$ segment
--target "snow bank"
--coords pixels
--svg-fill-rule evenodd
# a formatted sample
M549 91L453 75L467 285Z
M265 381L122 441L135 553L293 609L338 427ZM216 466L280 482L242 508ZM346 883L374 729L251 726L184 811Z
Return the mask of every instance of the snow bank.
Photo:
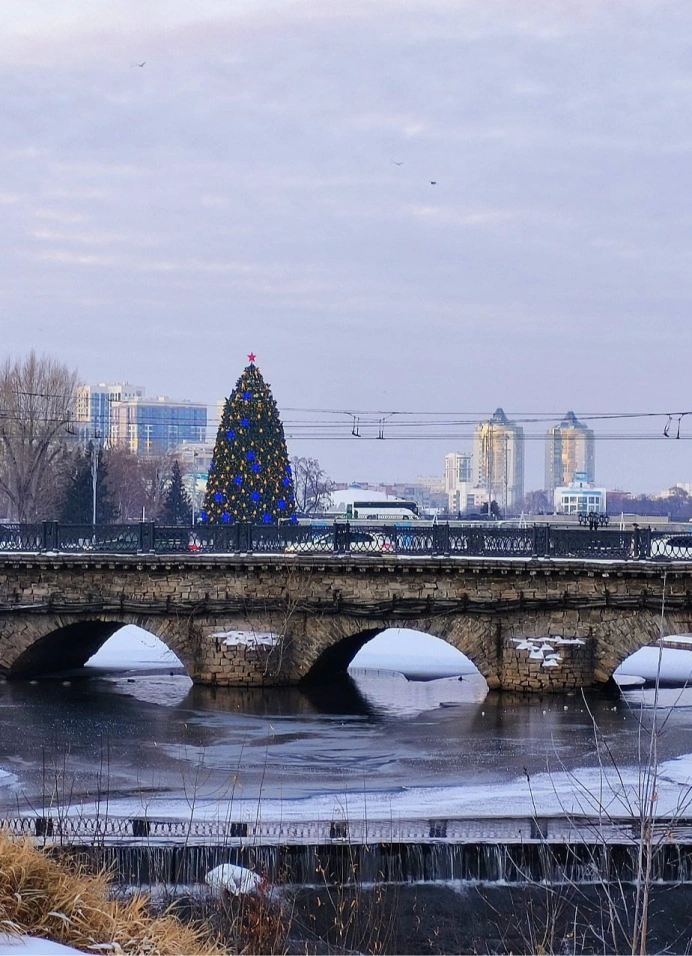
M29 936L11 936L7 934L0 934L0 956L52 956L52 954L74 954L74 956L83 956L82 951L46 939Z
M614 678L624 675L641 677L650 681L655 681L658 673L660 654L660 678L663 683L683 684L692 680L692 655L690 651L672 648L643 647L628 658L614 671ZM677 636L670 640L680 641Z
M465 655L444 641L431 635L407 628L392 628L382 632L366 644L351 661L351 668L374 670L395 670L412 680L425 680L458 676L464 674L478 673L477 668Z
M181 667L181 662L171 650L153 634L133 625L127 625L119 630L103 644L101 648L88 660L87 665L105 668L127 669L136 668L140 669L168 667Z

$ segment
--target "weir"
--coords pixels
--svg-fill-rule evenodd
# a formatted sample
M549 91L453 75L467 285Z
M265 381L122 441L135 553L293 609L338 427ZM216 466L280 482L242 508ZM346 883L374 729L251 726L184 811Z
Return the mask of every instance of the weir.
M639 865L639 847L635 844L571 844L539 843L511 844L501 842L457 844L408 844L269 846L68 846L62 848L93 866L108 868L117 884L135 886L189 886L203 883L206 873L223 863L236 863L265 876L269 883L310 886L390 884L455 881L518 884L541 884L633 882ZM653 855L652 881L659 883L687 883L692 881L692 846L670 843L658 846Z
M53 818L40 816L4 820L2 825L12 833L28 835L38 847L66 849L94 865L112 869L116 882L129 885L190 885L203 883L205 874L222 863L236 863L264 875L270 883L313 885L467 881L518 883L595 883L634 880L640 862L640 820L631 817L612 821L586 817L556 817L414 820L356 822L341 820L295 823L265 822L254 825L238 822L155 821L144 818ZM652 830L653 861L652 880L665 883L692 883L692 818L655 821Z

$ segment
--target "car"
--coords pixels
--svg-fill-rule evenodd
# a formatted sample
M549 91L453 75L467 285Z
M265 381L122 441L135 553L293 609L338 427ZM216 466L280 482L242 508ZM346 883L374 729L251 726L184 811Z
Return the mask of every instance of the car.
M651 544L651 557L670 557L684 559L692 559L692 533L652 538Z
M350 530L348 538L348 549L349 553L372 554L380 554L395 553L395 544L390 535L377 532L367 532L356 530ZM292 540L287 542L284 549L284 553L339 553L335 546L335 537L333 532L312 535L308 533L304 533Z

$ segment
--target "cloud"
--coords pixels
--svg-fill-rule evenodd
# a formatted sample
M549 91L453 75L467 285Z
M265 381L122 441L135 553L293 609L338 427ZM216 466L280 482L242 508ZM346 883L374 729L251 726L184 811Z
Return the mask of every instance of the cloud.
M692 92L687 45L692 11L685 2L636 0L627 5L598 1L519 4L514 0L354 0L232 3L221 0L52 4L9 0L0 67L0 174L3 179L0 289L8 319L3 325L6 347L16 353L36 344L79 355L84 375L101 380L111 373L150 382L153 390L212 400L225 392L250 347L255 346L280 392L296 406L377 403L384 388L394 406L546 408L679 405L686 397L692 247L689 208ZM390 444L390 477L439 471L442 464L425 445L417 449ZM367 477L369 459L325 446L312 449L338 477ZM661 487L681 478L677 460L652 456L641 464L642 482ZM598 455L602 481L619 474L618 455L605 448ZM668 370L663 388L651 359L663 350ZM540 482L541 454L530 451L530 469Z

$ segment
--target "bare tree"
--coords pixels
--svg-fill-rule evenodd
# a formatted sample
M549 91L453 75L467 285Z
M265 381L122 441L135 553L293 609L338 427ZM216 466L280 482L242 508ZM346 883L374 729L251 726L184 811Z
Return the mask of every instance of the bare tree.
M551 512L554 509L550 499L549 491L545 490L528 491L520 504L520 508L523 512L531 514L543 514Z
M331 491L334 489L334 483L325 473L317 459L305 457L297 457L292 459L292 465L297 511L310 514L323 510L329 505Z
M170 481L174 459L170 456L139 456L126 448L117 446L108 450L105 459L108 471L107 486L115 506L118 521L140 521L144 515L147 519L153 520L159 517Z
M139 458L127 448L117 446L107 450L105 457L108 469L106 483L110 494L115 506L116 516L116 521L122 522L139 521L146 506L146 497L143 485Z
M148 520L155 520L160 516L166 497L171 478L174 457L170 455L153 455L140 458L140 471L144 492L144 514Z
M25 359L12 361L8 358L0 368L0 489L8 503L8 517L23 522L52 516L59 493L59 464L73 441L70 432L77 382L77 372L51 358L38 356L32 351Z

